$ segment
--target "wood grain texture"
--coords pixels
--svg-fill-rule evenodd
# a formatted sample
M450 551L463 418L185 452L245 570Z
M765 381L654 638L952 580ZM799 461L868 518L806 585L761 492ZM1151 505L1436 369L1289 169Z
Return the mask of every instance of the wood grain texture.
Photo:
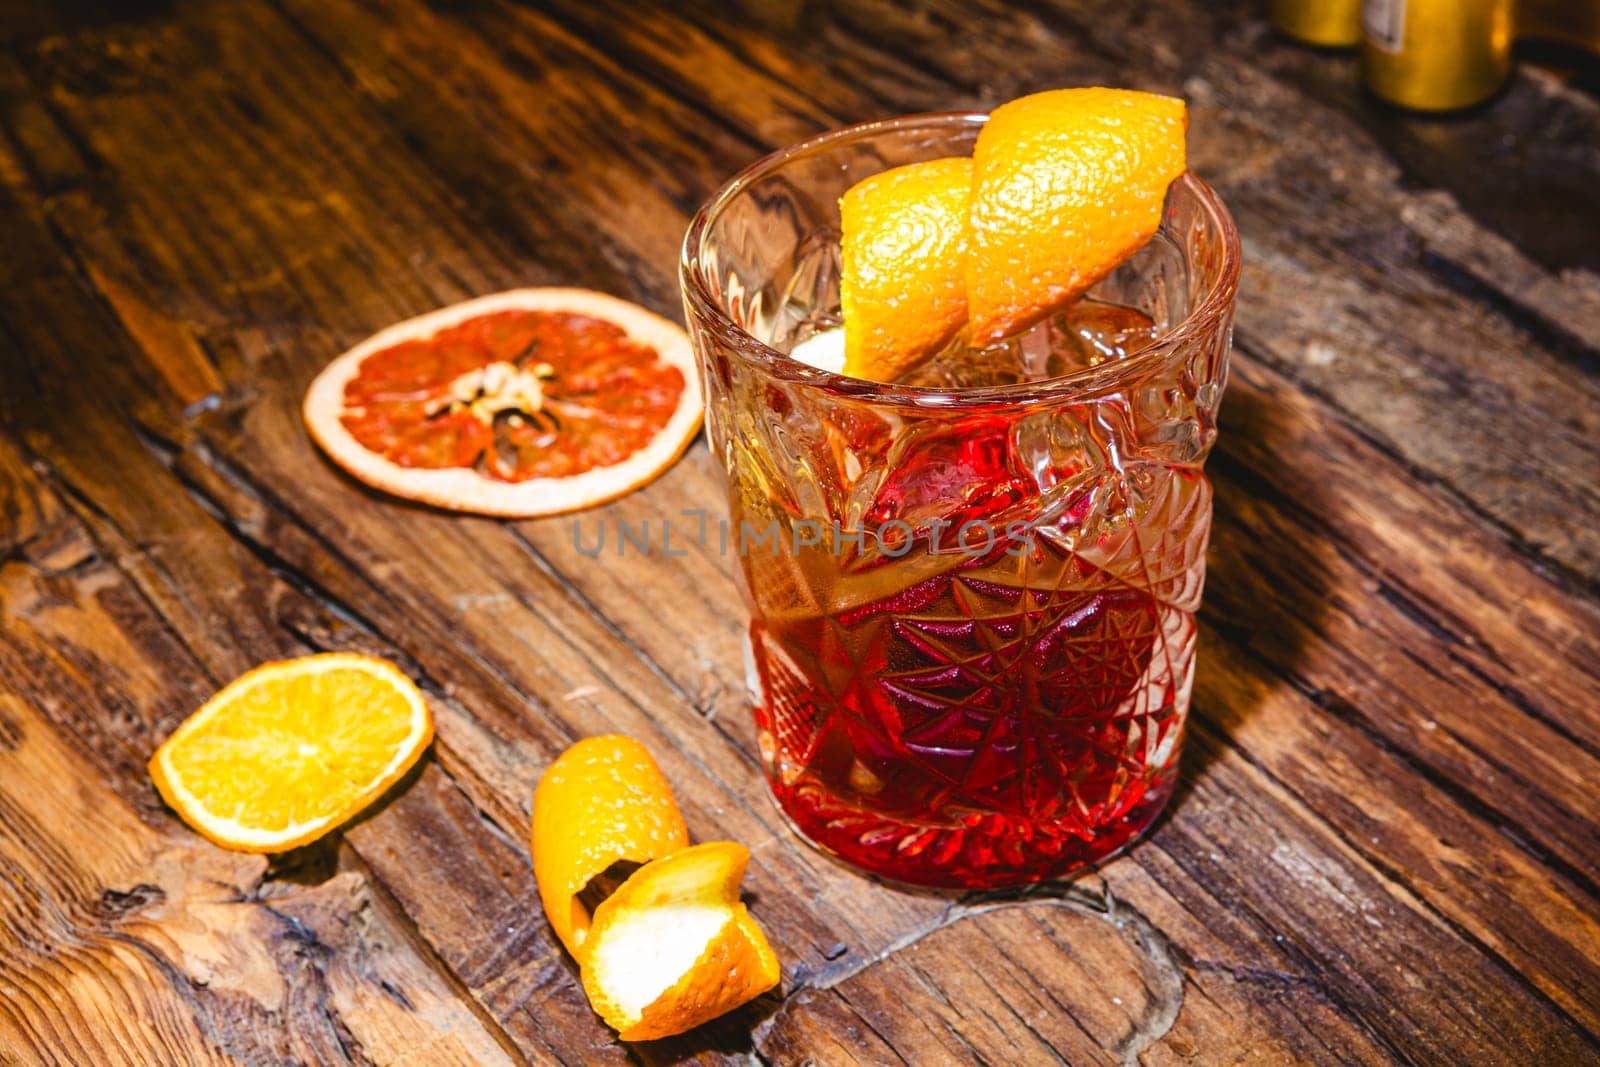
M43 504L49 520L30 526L24 548L0 567L6 638L0 656L7 691L0 701L0 852L5 862L0 901L6 951L0 958L0 1052L51 1063L192 1063L319 1062L508 1063L517 1058L459 995L455 980L413 941L409 921L378 893L348 851L333 847L313 885L290 871L269 871L266 860L212 849L160 812L143 774L148 709L169 701L191 662L117 568L47 487L30 477L6 447L6 486Z
M1254 4L820 5L425 4L419 0L19 7L0 50L0 419L0 1063L957 1062L1590 1062L1600 1056L1600 476L1600 291L1593 243L1575 239L1600 171L1595 100L1536 72L1523 72L1493 105L1459 122L1428 123L1375 109L1352 90L1351 60L1292 48L1269 36ZM1148 842L1078 883L995 897L899 893L859 878L796 843L764 797L743 693L740 608L728 561L695 541L699 512L723 513L716 469L701 445L649 489L575 520L505 523L439 514L370 494L323 461L298 424L300 391L327 360L380 325L457 299L523 283L592 285L676 316L675 255L688 215L724 177L765 150L832 125L899 112L990 104L1033 88L1096 81L1184 93L1192 103L1193 162L1236 211L1248 254L1233 380L1214 462L1217 514L1184 790ZM786 966L782 990L686 1038L626 1048L595 1018L537 909L525 838L533 782L572 738L605 730L633 733L657 752L697 839L736 837L754 850L747 889ZM218 685L263 658L345 647L393 658L425 688L439 723L434 756L380 808L330 841L270 863L213 850L163 810L141 767L156 742ZM578 546L619 521L672 526L687 555L589 554Z

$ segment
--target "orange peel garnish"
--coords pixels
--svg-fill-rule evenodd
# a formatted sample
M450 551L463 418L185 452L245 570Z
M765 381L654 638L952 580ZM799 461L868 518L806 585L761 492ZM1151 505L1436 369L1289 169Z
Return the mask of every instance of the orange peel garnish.
M1043 92L1016 99L995 109L979 134L974 150L966 290L974 343L983 344L1016 334L1076 299L1144 245L1158 229L1167 188L1186 168L1186 104L1180 99L1136 91L1101 88L1079 88Z
M1019 98L995 109L978 135L972 159L945 158L902 166L867 177L841 196L841 308L845 322L845 375L891 382L949 345L965 327L973 345L982 346L1021 332L1075 300L1143 246L1158 229L1167 188L1186 168L1186 104L1180 99L1129 90L1083 88L1048 91Z
M581 960L582 981L592 1006L625 1041L649 1040L682 1033L746 1003L780 982L781 967L765 936L740 899L740 883L749 859L749 850L736 842L707 842L641 866L596 910Z
M890 382L951 341L968 320L966 289L967 217L973 169L970 158L944 158L901 166L870 176L851 187L841 199L841 303L845 332L845 375Z
M620 735L600 735L578 741L552 763L541 779L534 796L531 840L534 870L542 903L553 929L571 954L581 961L584 941L591 928L591 916L578 898L590 882L620 860L644 864L689 846L687 830L668 783L648 750L636 740Z

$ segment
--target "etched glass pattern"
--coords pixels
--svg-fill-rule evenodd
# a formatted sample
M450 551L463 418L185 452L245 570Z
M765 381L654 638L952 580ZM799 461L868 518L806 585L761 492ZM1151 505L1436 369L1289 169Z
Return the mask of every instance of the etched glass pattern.
M709 441L728 474L731 552L737 552L750 614L747 673L765 769L779 806L801 834L830 852L885 877L925 885L989 887L1067 875L1120 849L1147 827L1171 793L1189 698L1212 496L1201 467L1213 442L1230 340L1238 248L1231 222L1205 183L1187 175L1172 187L1159 236L1091 294L1147 315L1158 340L1123 359L1087 355L1066 375L1038 381L1049 353L1014 352L1016 367L940 362L910 386L863 382L808 368L779 354L838 317L837 196L862 176L908 161L969 153L982 115L924 116L836 132L773 157L738 178L696 218L685 247L684 286L691 332L705 373Z

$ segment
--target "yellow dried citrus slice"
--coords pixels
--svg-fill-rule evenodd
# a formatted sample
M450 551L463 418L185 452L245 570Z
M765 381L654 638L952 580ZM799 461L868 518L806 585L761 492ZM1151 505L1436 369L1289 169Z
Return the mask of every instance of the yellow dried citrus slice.
M148 768L163 799L193 828L222 847L251 852L280 852L311 842L361 812L408 772L433 738L433 723L425 699L408 677L384 660L348 653L333 653L265 664L233 681L186 719L152 756Z
M621 735L601 735L580 740L558 757L545 772L535 792L531 840L534 871L544 909L555 932L575 958L582 960L581 950L590 927L590 915L578 898L590 882L620 860L643 863L688 846L688 833L668 783L647 749L635 740Z
M688 848L640 867L596 911L581 963L583 985L593 1007L624 1041L649 1040L682 1033L748 1002L779 983L782 969L763 932L740 900L740 882L749 859L748 849L734 842L710 842Z

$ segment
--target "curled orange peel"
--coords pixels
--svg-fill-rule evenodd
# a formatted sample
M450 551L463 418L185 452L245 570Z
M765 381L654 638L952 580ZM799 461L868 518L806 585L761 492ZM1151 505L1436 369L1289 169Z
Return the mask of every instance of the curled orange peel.
M682 1033L738 1007L779 983L781 967L765 936L740 899L740 883L749 858L748 849L734 842L707 842L642 866L597 908L581 962L583 985L593 1007L624 1041L649 1040Z
M890 382L942 351L964 328L977 348L1014 335L1067 306L1135 253L1157 231L1168 185L1186 170L1187 107L1182 99L1109 87L1042 91L996 107L978 135L972 159L947 158L911 164L868 176L841 196L841 296L846 352L844 374Z
M535 792L532 822L533 867L542 903L554 932L577 960L591 926L591 916L578 897L591 881L620 860L644 864L688 846L688 832L666 779L645 746L623 735L603 735L580 740L558 757L545 772Z
M779 983L782 969L764 933L740 899L740 886L750 851L736 842L711 842L689 847L687 831L668 784L649 752L635 740L608 734L577 742L549 766L535 792L532 828L533 864L542 902L554 931L580 965L583 986L595 1011L627 1041L655 1039L681 1033L744 1004ZM643 863L590 915L578 895L619 860Z
M845 374L891 381L949 343L969 318L966 291L967 217L973 170L970 158L942 158L898 167L862 179L841 197L841 308L845 324Z
M967 287L973 341L982 345L1020 332L1079 297L1144 245L1158 229L1167 188L1186 168L1186 106L1184 100L1143 92L1106 88L1080 88L1040 92L997 106L980 132L974 148Z

